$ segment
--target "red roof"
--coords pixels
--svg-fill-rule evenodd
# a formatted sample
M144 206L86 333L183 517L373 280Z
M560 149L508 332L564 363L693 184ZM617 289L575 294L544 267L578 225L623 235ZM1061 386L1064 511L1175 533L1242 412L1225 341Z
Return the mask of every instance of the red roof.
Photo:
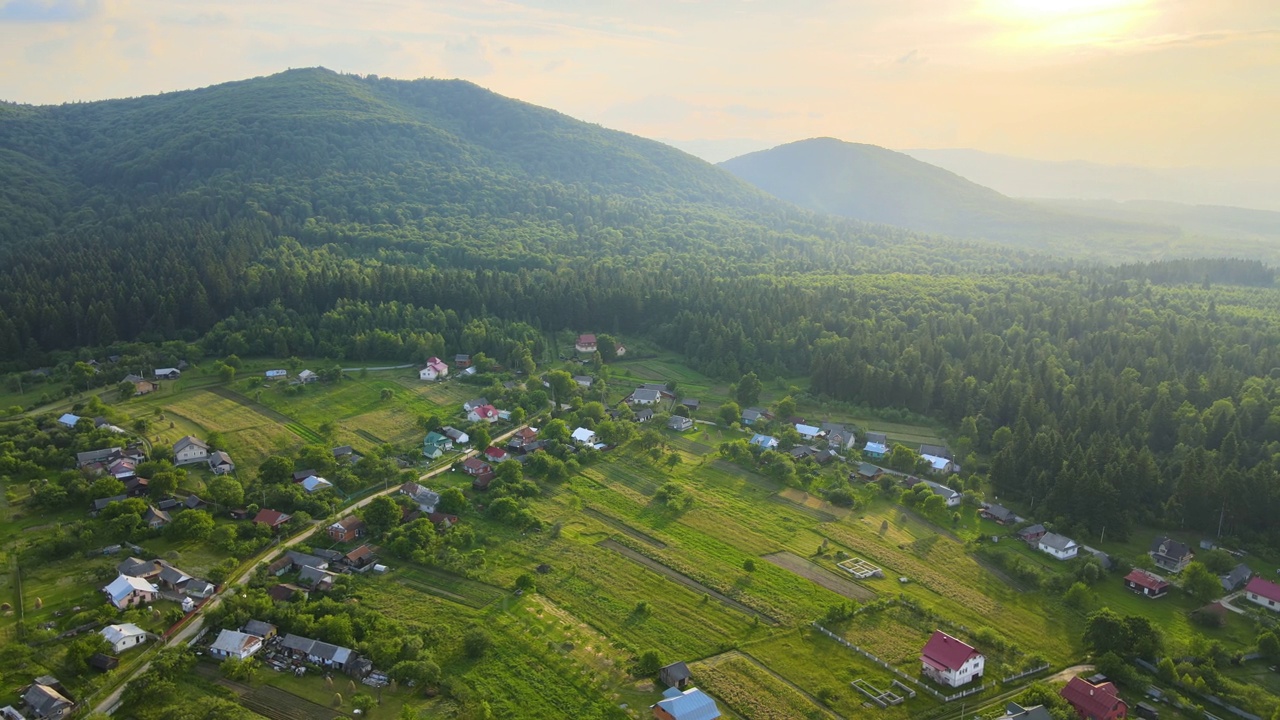
M941 631L935 631L923 650L922 655L923 660L940 669L951 670L959 670L972 656L981 654L972 647L961 641Z
M485 471L490 469L489 464L476 457L469 457L462 463L465 469L477 471Z
M1248 593L1255 594L1265 599L1280 602L1280 586L1273 582L1266 580L1256 575L1247 585L1245 589Z
M288 514L270 509L261 509L253 519L254 523L266 524L272 527L277 526L286 522L292 517Z
M596 336L593 334L583 334L578 337L578 344L596 344L597 340Z
M505 459L507 457L508 453L503 449L491 446L485 450L485 455L491 459L498 461Z
M498 411L493 405L482 405L473 409L473 411L480 419L490 419L498 416Z
M1160 577L1142 569L1134 568L1125 578L1125 580L1143 588L1156 592L1168 587L1169 583Z
M1095 720L1108 720L1127 714L1127 705L1118 697L1116 687L1111 682L1105 682L1095 686L1079 677L1074 677L1060 692L1061 696L1079 712L1083 717Z

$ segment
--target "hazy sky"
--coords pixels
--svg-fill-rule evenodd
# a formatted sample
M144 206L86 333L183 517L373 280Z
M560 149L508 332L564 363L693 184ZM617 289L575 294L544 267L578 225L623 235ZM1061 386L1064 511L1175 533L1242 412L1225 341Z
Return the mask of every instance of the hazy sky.
M463 77L499 92L625 131L699 147L709 156L821 135L894 147L967 147L1031 157L1151 165L1280 165L1280 0L457 0L0 0L0 98L37 103L139 95L195 87L305 66L397 77Z

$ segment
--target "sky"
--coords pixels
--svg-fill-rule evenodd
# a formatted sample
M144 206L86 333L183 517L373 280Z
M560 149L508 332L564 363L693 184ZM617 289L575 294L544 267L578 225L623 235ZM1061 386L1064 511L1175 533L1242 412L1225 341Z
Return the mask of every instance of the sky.
M346 0L0 0L0 99L30 103L53 103L155 94L317 65L340 71L400 78L455 77L589 121L675 144L712 160L808 137L827 136L897 148L961 147L1033 158L1164 167L1280 167L1280 0Z

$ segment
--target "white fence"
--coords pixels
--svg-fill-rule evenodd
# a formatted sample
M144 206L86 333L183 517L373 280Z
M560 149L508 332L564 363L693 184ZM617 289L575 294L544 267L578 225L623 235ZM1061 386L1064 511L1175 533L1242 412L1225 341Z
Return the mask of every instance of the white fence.
M903 672L869 652L851 643L842 637L828 630L814 621L812 626L837 642L854 651L901 678L913 683L942 702L946 703L979 693L993 686L985 683L977 687L952 695L944 695L923 683L918 679Z

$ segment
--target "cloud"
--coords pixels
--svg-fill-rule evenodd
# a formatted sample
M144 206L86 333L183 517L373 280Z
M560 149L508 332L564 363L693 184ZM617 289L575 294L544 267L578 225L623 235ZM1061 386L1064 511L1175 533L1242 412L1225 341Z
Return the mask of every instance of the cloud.
M445 67L448 72L464 78L473 78L487 75L493 72L494 68L493 64L489 58L487 48L484 42L476 35L470 35L460 40L446 42L442 59Z
M101 10L101 0L10 0L0 6L0 22L33 23L49 23L76 22L98 15Z

